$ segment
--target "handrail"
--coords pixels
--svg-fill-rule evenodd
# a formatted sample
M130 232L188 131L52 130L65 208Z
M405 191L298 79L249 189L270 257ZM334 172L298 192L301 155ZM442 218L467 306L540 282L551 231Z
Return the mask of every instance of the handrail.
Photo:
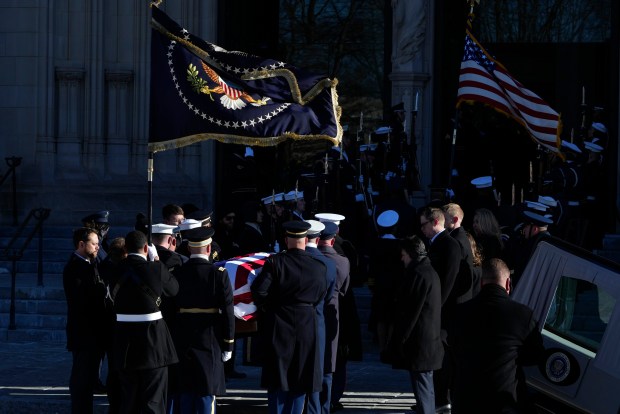
M23 256L25 250L37 232L39 237L38 250L38 271L37 282L38 286L43 286L43 259L42 255L43 245L43 234L42 227L43 223L49 216L51 210L46 208L38 208L31 210L24 221L20 226L11 240L5 248L3 252L3 256L9 258L12 262L11 296L9 330L16 330L15 317L15 295L16 285L17 263ZM29 222L32 218L37 219L36 223L29 233L26 239L19 249L15 247L17 241L21 236Z
M6 162L9 168L1 179L0 177L0 187L9 176L12 175L12 199L13 221L13 225L17 225L18 221L17 208L17 200L16 177L15 170L21 163L22 157L5 157Z

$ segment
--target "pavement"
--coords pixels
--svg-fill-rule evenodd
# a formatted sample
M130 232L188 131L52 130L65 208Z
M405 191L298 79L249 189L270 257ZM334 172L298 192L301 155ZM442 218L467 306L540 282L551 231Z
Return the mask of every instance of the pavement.
M41 341L37 342L0 342L0 413L20 414L24 413L55 414L70 413L70 400L68 388L68 381L71 367L71 355L65 348L65 342ZM415 402L407 372L399 370L392 370L390 366L381 363L376 352L370 351L365 353L362 362L349 362L347 366L347 387L342 402L345 408L337 413L350 414L366 414L373 413L390 414L411 413L410 407ZM227 382L227 395L217 398L219 414L267 413L266 392L259 386L260 368L238 365L237 370L246 373L247 377L243 379L232 379ZM107 397L103 395L95 395L95 414L108 413Z

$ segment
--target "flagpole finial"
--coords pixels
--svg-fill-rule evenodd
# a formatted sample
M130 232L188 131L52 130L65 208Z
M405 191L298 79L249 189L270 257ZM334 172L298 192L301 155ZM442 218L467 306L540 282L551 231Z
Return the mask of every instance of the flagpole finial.
M471 28L473 20L475 16L474 13L474 9L475 5L479 5L480 1L481 0L468 0L470 6L470 10L468 15L468 19L467 23L470 28Z
M153 0L155 1L151 1L149 6L151 7L155 6L153 7L159 7L163 1L164 0Z

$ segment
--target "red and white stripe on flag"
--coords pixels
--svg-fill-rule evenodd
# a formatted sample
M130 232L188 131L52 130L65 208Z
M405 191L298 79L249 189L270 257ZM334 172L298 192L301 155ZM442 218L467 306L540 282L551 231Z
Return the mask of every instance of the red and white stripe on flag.
M466 34L465 49L460 71L457 107L464 102L480 102L488 105L510 116L523 125L534 139L543 146L555 152L559 152L560 142L561 123L559 114L554 110L542 99L511 76L504 66L489 55L489 54L467 29Z
M250 289L251 284L261 271L266 259L272 254L260 252L248 255L232 258L224 262L217 263L219 265L225 267L228 273L233 289L233 297L235 308L235 315L238 317L247 321L255 317L255 312L247 313L247 309L253 308L253 300Z

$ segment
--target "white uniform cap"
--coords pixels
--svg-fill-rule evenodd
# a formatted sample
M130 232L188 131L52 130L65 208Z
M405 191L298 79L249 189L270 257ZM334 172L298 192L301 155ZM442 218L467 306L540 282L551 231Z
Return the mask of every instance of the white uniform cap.
M200 221L192 219L185 219L178 226L180 231L183 231L195 228L202 226L202 221Z
M361 152L374 151L376 150L377 144L362 144L361 146L360 144L359 151Z
M584 144L585 149L594 153L599 153L603 151L603 147L600 145L593 142L588 142L587 140Z
M167 234L172 235L177 227L177 226L165 224L163 223L152 224L152 234Z
M304 199L304 195L303 191L299 191L293 190L285 194L284 195L284 199L288 201L300 199Z
M562 147L568 148L569 149L577 153L582 153L581 149L575 144L564 140L563 140L561 142Z
M332 222L338 225L340 224L340 222L345 220L345 216L339 214L331 213L317 213L316 215L315 213L315 218L322 222Z
M528 218L530 222L540 227L546 226L550 224L553 224L553 220L549 218L539 214L529 211L524 211L523 214L527 220Z
M605 125L601 123L597 122L593 122L595 123L592 123L592 128L602 133L607 133L608 131Z
M393 130L389 127L385 126L381 127L380 127L375 130L375 134L379 135L386 134L392 131Z
M539 196L538 198L538 202L546 205L552 207L557 207L557 202L553 197L549 196Z
M482 176L471 180L471 184L475 186L477 188L487 188L492 186L492 182L493 180L491 176Z
M305 221L311 225L310 229L307 230L307 234L309 238L319 237L320 233L325 229L325 225L321 222L316 220L307 220Z
M284 201L284 193L277 193L279 194L275 194L262 198L261 201L266 205L270 204Z
M538 202L531 201L525 200L524 202L527 207L538 211L545 212L547 211L548 206L542 203Z
M387 211L382 212L377 219L377 224L382 227L389 227L393 226L398 222L399 216L397 212L393 210L385 210Z

